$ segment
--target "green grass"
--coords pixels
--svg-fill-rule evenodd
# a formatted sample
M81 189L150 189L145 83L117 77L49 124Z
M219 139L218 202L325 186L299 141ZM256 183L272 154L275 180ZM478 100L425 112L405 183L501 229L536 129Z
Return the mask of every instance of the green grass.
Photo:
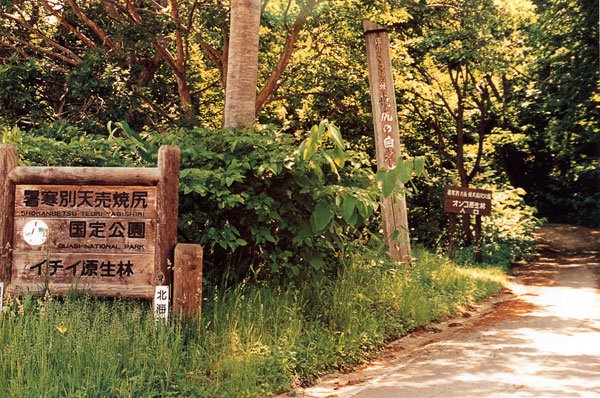
M13 299L0 317L0 396L5 397L264 397L300 384L310 382L323 373L351 367L369 358L388 340L404 335L416 327L454 314L462 308L498 290L503 280L501 271L491 268L458 268L442 257L418 250L416 264L411 267L393 265L370 254L351 255L335 279L315 278L297 289L252 285L208 292L200 322L170 321L168 325L154 323L148 303L74 297L58 300Z

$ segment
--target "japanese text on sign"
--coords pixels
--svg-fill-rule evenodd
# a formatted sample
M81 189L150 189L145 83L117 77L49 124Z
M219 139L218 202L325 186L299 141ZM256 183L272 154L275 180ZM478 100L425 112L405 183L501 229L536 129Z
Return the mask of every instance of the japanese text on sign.
M43 275L54 276L58 272L71 274L73 276L81 276L113 277L131 277L134 273L134 264L129 260L120 260L114 263L109 260L102 261L97 259L87 259L79 260L71 264L65 264L62 259L53 260L45 259L40 262L29 266L29 270L36 271L38 276Z
M156 203L156 186L121 186L17 185L15 193L15 210L13 263L17 265L13 274L15 280L22 284L42 283L45 279L56 285L80 284L92 287L99 284L106 286L120 286L124 285L147 286L153 271L156 242L157 212Z
M379 79L378 86L381 91L381 94L379 98L379 104L381 111L382 132L383 134L384 163L387 168L391 168L395 166L396 158L395 140L392 138L394 117L391 115L395 110L392 109L392 101L388 94L388 83L386 80L386 75L383 54L382 41L381 37L375 37L375 50L376 54L378 75Z
M482 216L486 216L491 214L491 206L492 192L488 190L477 189L451 186L447 186L444 191L444 210L448 213Z
M70 190L66 191L46 190L41 190L25 189L23 195L23 205L26 207L37 207L41 205L63 207L92 207L115 208L148 208L147 200L148 192L132 191L134 192L110 192L85 190L77 191Z
M168 320L169 298L169 286L156 286L155 290L154 301L154 318L156 322L159 319Z

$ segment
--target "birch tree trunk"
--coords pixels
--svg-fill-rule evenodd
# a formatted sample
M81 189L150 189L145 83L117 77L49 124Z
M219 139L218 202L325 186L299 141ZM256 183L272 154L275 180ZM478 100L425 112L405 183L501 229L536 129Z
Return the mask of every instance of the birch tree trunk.
M229 49L227 69L224 122L224 128L239 127L243 128L252 126L255 121L255 115L258 65L258 50L261 7L258 0L231 0Z

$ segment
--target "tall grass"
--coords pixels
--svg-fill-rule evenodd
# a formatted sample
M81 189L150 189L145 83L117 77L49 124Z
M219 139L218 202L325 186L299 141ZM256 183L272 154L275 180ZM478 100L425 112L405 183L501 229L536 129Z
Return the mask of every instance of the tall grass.
M417 263L410 267L393 265L372 255L350 255L336 278L315 278L298 287L239 286L226 290L218 289L208 292L200 323L172 319L168 324L154 323L149 304L129 301L111 301L77 297L62 299L11 299L0 320L0 397L170 397L264 397L292 386L313 381L318 375L337 369L350 367L364 361L388 340L405 334L416 327L453 314L461 308L498 290L502 281L501 273L489 268L484 270L457 268L442 257L417 250Z

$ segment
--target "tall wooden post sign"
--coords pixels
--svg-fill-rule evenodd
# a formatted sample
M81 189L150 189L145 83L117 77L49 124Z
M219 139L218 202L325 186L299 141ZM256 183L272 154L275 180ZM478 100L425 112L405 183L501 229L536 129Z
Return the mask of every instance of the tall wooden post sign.
M28 167L17 166L17 149L4 144L0 149L0 241L1 247L0 276L8 285L7 290L12 293L30 292L37 295L49 289L54 294L65 294L71 289L88 291L99 296L152 299L157 285L169 284L177 235L179 165L179 148L172 146L162 146L159 151L158 168Z
M370 86L374 123L376 150L377 167L389 169L394 168L401 149L394 87L389 50L389 38L385 29L381 26L365 19L363 23L365 34ZM404 196L395 198L390 197L381 199L381 205L383 213L383 223L385 239L389 247L391 257L399 262L412 263L406 204ZM390 239L396 230L399 238L394 240Z

